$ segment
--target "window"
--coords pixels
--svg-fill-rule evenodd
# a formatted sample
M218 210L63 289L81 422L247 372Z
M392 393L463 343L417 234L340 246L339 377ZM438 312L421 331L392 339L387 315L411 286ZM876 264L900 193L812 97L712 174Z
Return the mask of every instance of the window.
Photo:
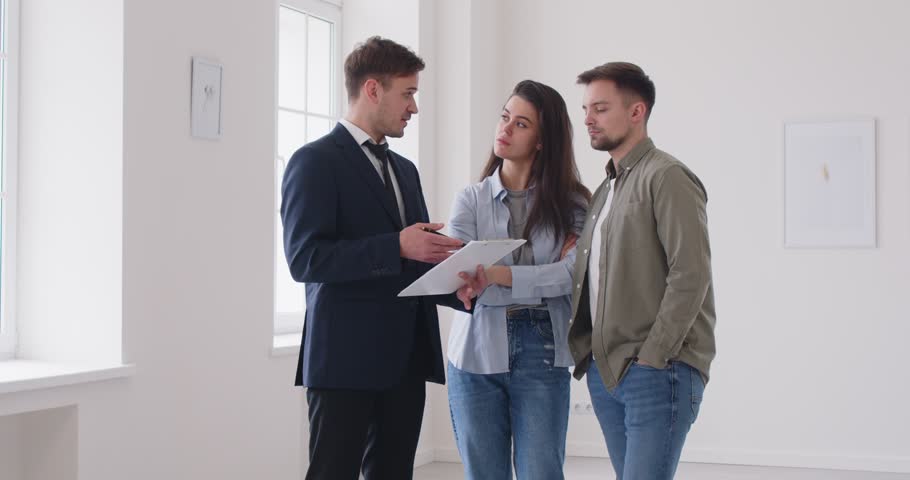
M15 293L16 181L17 102L18 18L18 0L0 0L0 358L10 358L14 356L16 347L16 332L14 307Z
M302 330L305 310L305 287L291 278L284 255L282 228L280 218L281 182L287 162L295 151L305 143L318 139L331 131L340 116L340 24L341 12L339 6L319 0L290 0L280 5L278 16L278 95L277 104L275 230L275 334L298 332Z

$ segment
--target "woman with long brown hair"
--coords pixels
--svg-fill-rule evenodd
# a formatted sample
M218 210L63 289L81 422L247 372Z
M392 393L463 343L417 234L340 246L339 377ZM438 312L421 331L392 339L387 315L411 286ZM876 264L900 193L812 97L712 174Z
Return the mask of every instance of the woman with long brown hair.
M582 228L590 193L580 182L572 147L572 130L564 100L553 88L528 79L517 84L504 106L496 128L493 148L480 182L466 188L457 197L449 224L450 235L463 241L514 238L524 238L528 242L495 265L478 270L476 278L468 278L475 294L460 290L461 299L470 306L471 296L477 295L472 314L456 313L449 339L448 354L449 403L458 448L464 464L466 478L511 479L513 448L517 479L561 479L569 410L569 368L573 363L567 343L575 253L574 242Z

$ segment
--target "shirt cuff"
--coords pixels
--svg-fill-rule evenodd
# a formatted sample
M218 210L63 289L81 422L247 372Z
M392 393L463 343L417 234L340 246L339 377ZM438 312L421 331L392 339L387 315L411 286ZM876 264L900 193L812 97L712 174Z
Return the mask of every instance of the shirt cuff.
M669 353L660 347L657 340L653 335L649 335L642 346L638 354L638 358L645 363L656 368L665 368L671 357Z

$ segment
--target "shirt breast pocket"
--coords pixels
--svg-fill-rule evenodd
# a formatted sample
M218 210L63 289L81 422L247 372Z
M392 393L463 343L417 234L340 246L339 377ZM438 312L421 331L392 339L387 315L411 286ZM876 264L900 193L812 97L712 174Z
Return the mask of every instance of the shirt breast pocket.
M656 229L651 202L643 201L626 203L620 208L619 215L614 216L612 228L611 243L620 245L623 250L635 250L649 247L653 244L656 233Z

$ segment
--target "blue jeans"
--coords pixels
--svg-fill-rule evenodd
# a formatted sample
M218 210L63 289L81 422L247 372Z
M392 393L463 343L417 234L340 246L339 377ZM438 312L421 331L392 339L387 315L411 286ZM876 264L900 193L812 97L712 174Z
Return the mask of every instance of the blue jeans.
M697 417L705 386L702 377L697 370L682 362L672 362L664 369L656 369L633 362L625 376L613 392L606 390L593 360L587 373L587 382L596 416L600 424L617 480L669 480L673 478L688 431Z
M519 480L562 480L569 409L569 387L570 377L567 367L554 367L555 350L551 322L547 311L526 309L510 313L507 322L509 346L509 372L496 374L475 374L461 370L448 363L448 397L457 446L464 465L466 480L504 480L512 478L512 459ZM514 439L514 460L511 454Z

